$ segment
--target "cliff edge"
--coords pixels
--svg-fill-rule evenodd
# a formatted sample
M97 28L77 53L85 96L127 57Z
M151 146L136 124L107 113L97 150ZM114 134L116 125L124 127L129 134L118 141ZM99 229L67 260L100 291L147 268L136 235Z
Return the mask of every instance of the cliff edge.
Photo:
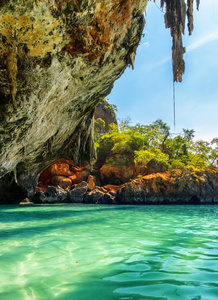
M0 203L15 203L21 199L33 195L39 174L51 164L61 158L70 155L75 163L80 159L91 161L94 152L93 143L92 120L94 109L100 100L110 93L115 80L119 78L129 64L133 67L137 47L139 43L144 25L143 13L149 0L107 0L103 1L97 0L25 0L2 0L0 10L0 148ZM189 33L193 28L193 1L178 0L174 1L162 0L161 5L166 7L165 20L166 27L171 29L171 34L173 38L173 65L174 81L181 81L184 70L183 56L185 49L182 44L186 14L189 22Z
M131 0L122 1L108 0L104 1L92 0L45 1L41 0L14 1L10 0L2 2L0 10L0 71L1 75L0 94L0 203L14 202L26 196L31 196L34 192L39 174L54 161L70 154L76 163L80 157L90 161L93 151L92 127L91 126L94 109L100 99L110 93L115 80L120 77L127 65L133 64L136 49L141 36L144 24L143 12L147 4L146 0L135 1Z

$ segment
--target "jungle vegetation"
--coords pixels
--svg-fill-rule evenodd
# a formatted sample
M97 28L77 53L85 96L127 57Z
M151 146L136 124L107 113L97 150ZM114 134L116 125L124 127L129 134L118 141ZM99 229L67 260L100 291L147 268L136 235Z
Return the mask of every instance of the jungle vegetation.
M183 172L197 172L207 170L212 170L217 167L218 153L218 138L214 138L211 142L200 140L194 141L194 129L183 129L181 133L177 135L173 135L170 130L170 126L168 125L160 119L157 120L151 124L147 125L138 124L134 125L130 125L130 119L128 118L118 124L110 124L110 130L106 133L99 128L104 126L104 121L97 120L98 124L95 128L95 145L97 153L98 161L102 163L106 163L110 165L117 165L121 164L128 165L133 164L147 166L150 161L154 161L162 166L165 171L179 170Z

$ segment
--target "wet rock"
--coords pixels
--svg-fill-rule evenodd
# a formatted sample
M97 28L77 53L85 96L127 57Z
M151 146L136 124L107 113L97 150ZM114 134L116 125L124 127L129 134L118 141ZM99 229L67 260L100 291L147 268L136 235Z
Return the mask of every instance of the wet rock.
M88 192L84 200L84 203L101 204L115 204L117 203L115 195L114 195L111 193L107 192L107 190L101 187L97 187L93 190Z
M59 186L58 187L50 186L49 186L44 194L45 194L46 197L47 198L42 200L42 203L61 203L66 202L68 194L68 191L63 189Z
M98 201L98 204L117 204L116 198L114 194L113 196L111 193L105 193L102 198Z
M80 183L75 185L74 189L68 191L68 201L72 203L83 203L84 198L88 190L88 186L86 182L84 182L84 181Z
M104 192L98 188L97 188L93 190L89 192L88 192L84 200L84 203L88 203L95 204L101 203L103 197L105 193L106 192Z

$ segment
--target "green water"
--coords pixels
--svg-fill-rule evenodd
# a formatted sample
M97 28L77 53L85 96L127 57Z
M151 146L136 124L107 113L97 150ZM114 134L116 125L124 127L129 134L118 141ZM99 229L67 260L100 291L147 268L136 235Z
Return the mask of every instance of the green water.
M0 300L50 299L65 300L103 300L120 299L124 300L159 299L182 299L203 300L218 299L218 207L212 206L134 206L59 205L55 206L0 206Z

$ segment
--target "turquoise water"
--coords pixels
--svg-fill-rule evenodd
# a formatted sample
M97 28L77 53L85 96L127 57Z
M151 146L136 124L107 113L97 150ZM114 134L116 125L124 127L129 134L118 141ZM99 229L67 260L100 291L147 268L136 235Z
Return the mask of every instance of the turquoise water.
M182 299L203 300L218 299L218 207L212 206L125 206L69 205L57 206L0 206L0 300L50 299L65 300L104 300L119 299L126 300L157 299Z

